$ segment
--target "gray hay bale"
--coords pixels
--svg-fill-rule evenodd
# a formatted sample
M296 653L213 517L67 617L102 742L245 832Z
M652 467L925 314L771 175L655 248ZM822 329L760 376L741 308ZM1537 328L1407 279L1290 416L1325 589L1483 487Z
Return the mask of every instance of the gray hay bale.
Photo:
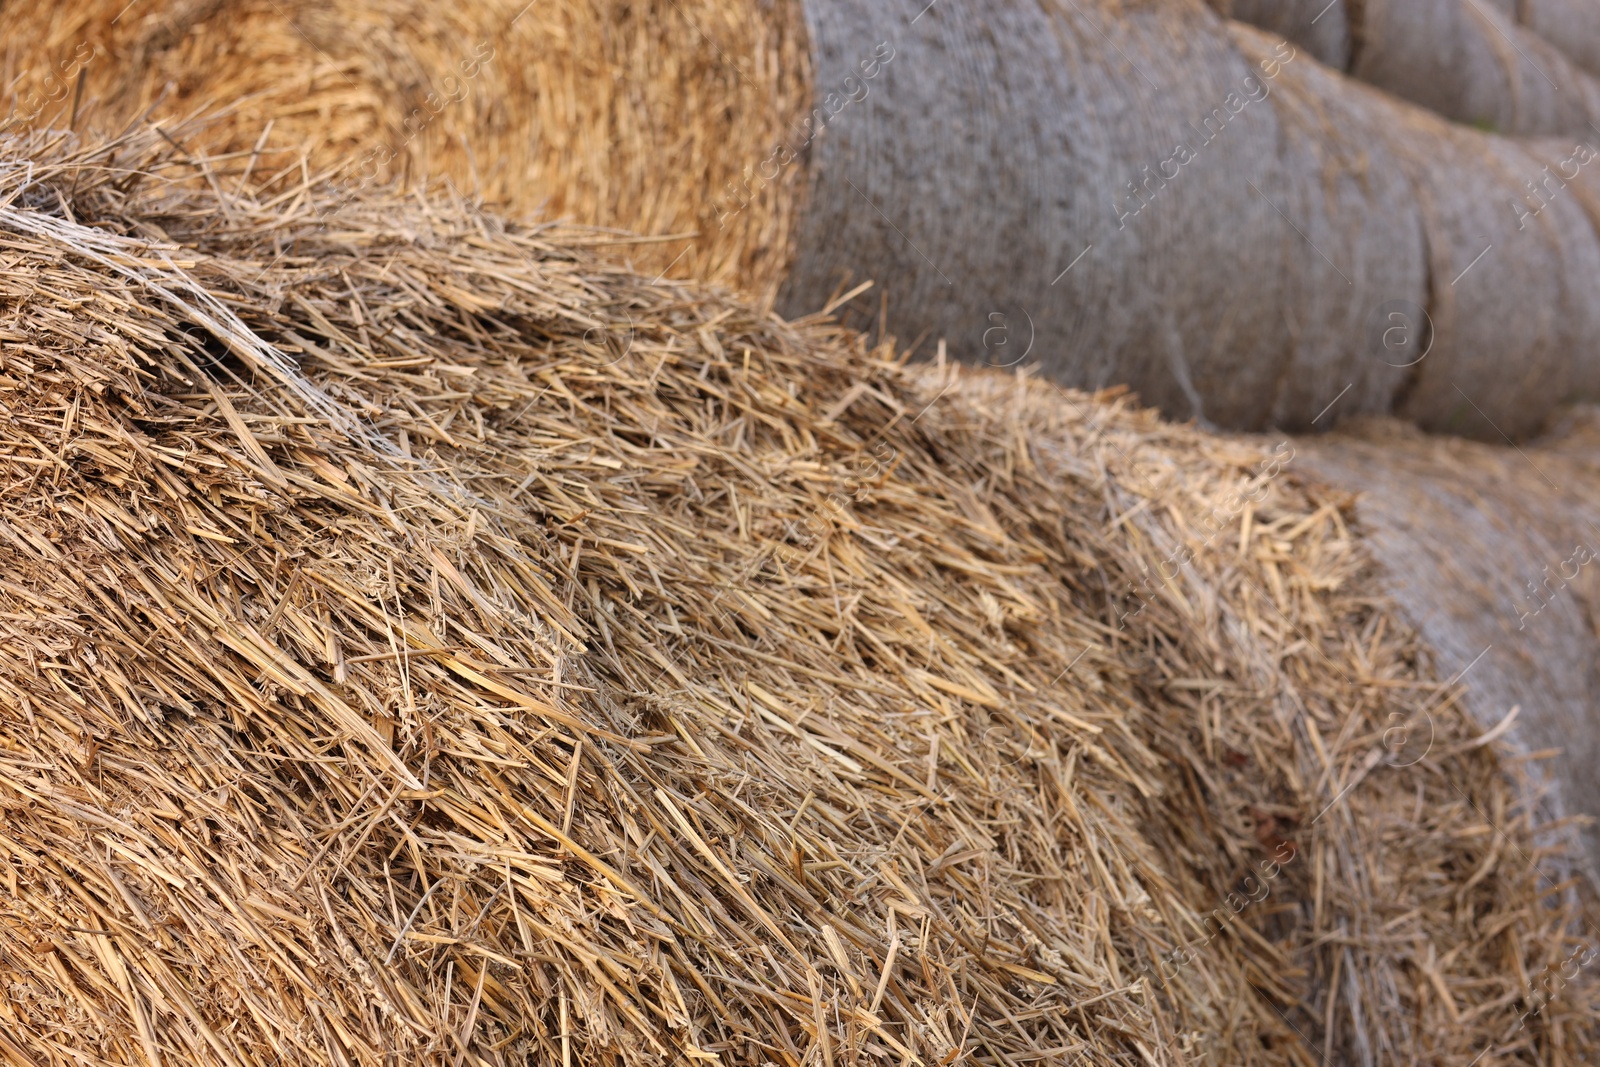
M1397 413L1429 429L1489 439L1524 438L1537 433L1562 400L1600 396L1592 345L1600 330L1600 308L1592 297L1600 270L1600 247L1593 224L1577 196L1554 197L1538 216L1517 206L1527 200L1526 184L1542 175L1549 144L1521 144L1445 127L1433 138L1419 139L1408 162L1427 231L1431 260L1430 301L1434 346L1397 402Z
M1513 0L1364 0L1339 0L1331 5L1272 2L1265 0L1211 0L1221 13L1283 36L1303 46L1324 63L1456 121L1514 135L1594 135L1593 123L1600 121L1600 84L1592 75L1600 55L1600 8L1570 0L1519 5Z
M1321 428L1354 414L1399 410L1428 428L1488 437L1535 434L1559 402L1600 396L1589 340L1600 335L1592 292L1600 272L1600 240L1579 196L1556 197L1536 215L1516 210L1555 144L1527 147L1458 126L1345 79L1271 37L1182 1L1132 10L1091 3L1053 14L1023 4L979 17L937 6L909 25L860 0L817 0L807 5L819 96L847 76L864 42L893 37L896 55L873 92L813 145L804 210L779 308L795 315L815 310L846 285L874 278L879 291L855 302L864 326L882 321L900 339L944 338L957 358L1008 365L1023 352L1049 376L1085 389L1126 384L1170 415L1233 428ZM1383 346L1394 307L1414 339L1397 354Z
M1383 384L1384 368L1355 364L1342 343L1372 304L1399 295L1422 301L1422 272L1396 265L1419 259L1416 240L1393 239L1409 212L1396 161L1342 166L1326 149L1322 125L1286 123L1274 101L1291 68L1311 64L1281 43L1254 38L1261 51L1246 56L1220 21L1194 3L1111 12L1111 4L1092 4L1053 16L1025 4L980 18L937 7L896 41L900 52L882 88L819 146L794 263L779 306L793 314L815 308L846 278L874 278L886 293L890 331L902 337L943 336L962 359L1005 363L1016 354L984 342L999 317L1033 342L1032 359L1050 376L1086 389L1125 384L1176 417L1242 428L1309 421L1332 396L1308 397L1292 372L1308 361L1325 377L1370 376L1357 406L1384 411L1397 380ZM884 23L880 10L859 0L808 4L819 88L841 78L851 54ZM1340 266L1313 248L1322 237L1331 258L1364 218L1380 223ZM1334 167L1336 196L1327 195L1305 165L1319 155ZM1028 41L1028 61L1007 54Z
M1556 47L1583 69L1600 75L1600 7L1591 0L1518 0L1519 8L1518 16L1522 24Z
M1275 311L1281 327L1265 344L1285 346L1267 423L1280 426L1323 427L1349 415L1389 411L1407 382L1409 356L1383 347L1385 331L1396 328L1385 309L1401 309L1401 329L1423 329L1425 317L1412 312L1428 304L1429 265L1426 228L1404 160L1406 145L1390 139L1395 120L1391 101L1303 58L1282 68L1270 100L1280 128L1278 168L1259 187L1283 211L1274 232L1275 261L1262 264L1278 275L1286 302ZM1277 46L1268 36L1235 26L1233 36L1243 52L1259 61ZM1319 419L1337 397L1337 406Z

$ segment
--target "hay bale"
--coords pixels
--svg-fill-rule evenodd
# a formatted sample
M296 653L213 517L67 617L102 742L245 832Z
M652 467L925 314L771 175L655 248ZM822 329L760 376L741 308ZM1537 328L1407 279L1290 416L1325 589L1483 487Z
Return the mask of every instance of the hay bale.
M1584 0L1518 0L1517 13L1520 22L1559 49L1584 69L1594 74L1600 74L1600 10Z
M1212 7L1226 17L1252 25L1293 42L1306 50L1320 62L1340 71L1348 70L1352 51L1352 12L1343 1L1327 6L1278 2L1278 0L1209 0Z
M1338 0L1328 6L1246 0L1210 0L1219 12L1295 41L1326 64L1451 119L1509 134L1590 137L1600 113L1600 83L1592 75L1596 68L1588 60L1600 52L1600 18L1591 5L1549 4L1543 12L1524 11L1520 21L1516 3L1491 4L1485 0Z
M1279 345L1271 407L1259 415L1263 424L1309 426L1338 398L1332 416L1389 411L1403 395L1412 371L1371 344L1375 318L1382 307L1430 305L1430 227L1419 207L1406 143L1392 135L1391 116L1372 92L1351 92L1339 74L1299 59L1281 69L1269 98L1277 124L1274 165L1259 178L1257 204L1270 213L1270 239L1252 249L1252 269L1277 276L1279 304L1263 317L1233 321L1210 342L1219 359L1217 390L1235 348L1260 345L1262 321L1277 328L1269 335ZM1272 64L1278 42L1240 27L1235 33L1244 55Z
M0 20L9 48L3 73L30 89L54 66L84 73L84 124L114 131L148 113L159 119L225 103L229 119L212 124L212 149L260 150L255 175L267 177L308 158L318 178L331 174L356 189L444 175L464 194L495 202L525 217L540 214L657 236L701 235L685 255L683 238L656 244L623 244L643 270L674 267L676 276L735 278L756 294L779 277L795 207L793 167L769 182L748 183L746 171L761 162L810 104L809 54L794 0L749 5L697 0L667 3L527 4L525 0L475 0L469 4L394 0L166 0L134 6L99 1L80 5L5 5ZM19 108L38 125L65 121L72 94L40 92L45 108ZM89 51L88 62L71 64L75 48Z
M1421 199L1430 259L1428 312L1432 349L1406 371L1410 376L1396 402L1396 412L1428 429L1496 441L1534 437L1564 401L1600 395L1600 362L1581 356L1600 334L1600 303L1595 300L1595 279L1600 278L1600 242L1596 241L1595 215L1579 191L1595 186L1596 166L1562 195L1546 188L1544 201L1526 190L1574 157L1571 142L1521 143L1441 129L1426 151L1409 158ZM1526 302L1511 279L1527 279L1540 295L1535 303Z
M1467 672L1465 703L1487 728L1521 709L1509 739L1538 767L1550 810L1572 817L1600 812L1600 784L1592 773L1600 758L1593 711L1600 699L1600 639L1593 624L1600 612L1600 508L1596 508L1600 423L1592 409L1571 415L1560 433L1515 452L1467 441L1430 439L1385 422L1352 425L1349 432L1305 444L1306 470L1356 495L1356 513L1375 557L1387 570L1386 586L1437 655L1438 669L1449 677ZM1570 828L1583 844L1575 853L1592 880L1600 869L1600 833L1591 819Z
M1209 150L1183 123L1211 117L1197 102L1241 101L1254 70L1221 35L1206 32L1210 15L1190 5L1155 5L1062 18L1031 4L976 15L934 9L920 24L894 33L895 61L880 75L881 87L853 108L816 146L808 173L807 208L778 308L792 315L813 309L841 286L871 277L879 288L861 298L866 326L886 301L888 331L903 338L946 338L961 357L1012 363L1012 353L986 344L1001 323L1048 375L1084 388L1130 383L1147 400L1174 414L1232 426L1261 426L1279 378L1281 349L1235 343L1226 334L1231 319L1250 329L1276 318L1288 299L1281 276L1258 267L1261 250L1277 244L1283 220L1238 177L1245 168L1261 183L1277 185L1279 128L1271 111L1258 104L1216 117ZM885 21L878 4L850 1L808 7L817 86L841 85L860 47ZM1211 166L1192 166L1171 183L1155 173L1180 135L1212 154ZM1003 215L975 228L972 204L1005 204ZM1222 242L1203 233L1214 217L1228 217L1234 233ZM945 137L951 107L963 117L963 138ZM1103 20L1118 49L1109 51L1090 19ZM1020 63L1014 51L1025 40L1032 55Z
M1488 243L1525 223L1513 207L1540 172L1505 142L1453 127L1326 72L1279 41L1223 20L1194 0L1123 6L1106 0L1052 12L1024 5L983 15L942 5L900 19L860 0L694 6L651 14L639 5L443 5L415 0L398 16L368 0L297 6L259 0L264 6L190 11L196 29L175 39L169 9L142 6L86 71L86 96L109 93L82 121L102 123L149 106L180 69L176 101L229 100L234 111L213 144L248 154L276 192L294 202L304 149L350 184L441 174L523 213L539 210L673 240L616 244L639 268L725 280L792 316L812 313L869 280L878 284L838 308L848 321L973 362L1010 363L1026 357L1062 383L1091 389L1126 383L1172 416L1237 428L1324 426L1346 415L1407 410L1437 430L1460 423L1422 374L1504 398L1508 423L1533 431L1563 397L1523 379L1506 393L1502 351L1526 352L1531 375L1590 388L1595 227L1568 203L1538 218L1509 254L1483 298L1461 301L1452 286ZM1426 371L1405 372L1372 351L1373 325L1393 302L1446 321ZM405 118L437 91L458 97L405 140ZM49 39L93 33L87 14ZM367 136L378 140L379 156L349 154ZM1542 308L1568 309L1553 326ZM963 136L945 136L953 114Z
M1588 974L1533 1011L1529 984L1570 958L1574 917L1513 854L1539 855L1512 777L1381 599L1341 503L1296 478L1287 444L1206 437L1111 396L1083 397L1021 377L916 367L821 324L787 325L723 294L632 274L595 257L606 235L511 226L446 203L352 201L329 227L316 218L340 190L312 185L290 209L240 180L248 158L191 161L149 136L95 149L35 144L0 171L7 338L0 356L0 571L0 1049L10 1062L237 1064L816 1062L1469 1062L1495 1040L1524 1058L1593 1053ZM1428 762L1408 767L1385 735L1426 713L1437 730Z

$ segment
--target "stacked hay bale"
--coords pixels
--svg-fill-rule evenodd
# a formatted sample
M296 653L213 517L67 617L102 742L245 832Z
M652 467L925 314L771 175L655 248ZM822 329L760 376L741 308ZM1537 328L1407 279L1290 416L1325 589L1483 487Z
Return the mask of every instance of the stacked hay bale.
M1595 138L1595 122L1600 120L1600 82L1594 77L1600 52L1600 9L1582 0L1548 0L1540 5L1510 0L1334 0L1326 5L1270 0L1210 0L1218 12L1281 35L1305 47L1323 63L1452 119L1510 134Z
M97 125L142 114L168 93L157 114L227 99L234 115L221 143L255 160L251 172L288 205L304 205L302 153L349 185L440 175L521 212L547 212L662 239L616 246L641 268L725 280L792 315L836 303L860 325L971 361L1033 361L1058 381L1091 389L1126 383L1170 415L1235 428L1322 426L1348 414L1398 412L1432 429L1476 433L1483 426L1458 389L1511 436L1533 434L1562 398L1600 398L1600 301L1593 300L1600 255L1591 209L1566 187L1591 182L1592 159L1569 144L1519 144L1456 127L1329 73L1282 42L1225 22L1196 0L1129 5L1100 0L1057 11L1020 3L989 11L944 4L905 14L860 1L587 5L344 1L336 5L252 0L229 6L142 5L113 19L118 3L93 4L38 29L39 8L7 9L7 40L37 35L63 54L93 41L77 109L70 93L36 123ZM1397 307L1426 364L1385 349Z
M1511 450L1458 440L1425 438L1409 427L1383 422L1352 426L1349 432L1300 444L1306 470L1356 495L1356 513L1373 553L1387 573L1386 587L1436 655L1440 671L1468 682L1467 705L1484 722L1495 722L1520 708L1509 734L1524 755L1538 759L1551 810L1576 815L1600 813L1600 784L1592 773L1600 758L1595 708L1600 705L1600 565L1600 461L1600 433L1592 410L1569 415L1561 433L1525 449ZM1577 826L1591 878L1600 867L1600 832L1592 821Z
M1554 45L1591 73L1600 74L1600 11L1584 0L1517 0L1515 12L1520 23L1529 28Z
M1540 856L1510 776L1378 594L1340 503L1298 479L1288 444L1206 438L1111 396L1084 397L1018 377L905 364L817 322L788 325L713 291L636 276L594 258L596 235L516 228L443 204L354 201L324 226L325 188L288 212L239 181L248 162L153 155L154 138L91 149L34 146L0 170L0 228L4 228L0 552L0 1055L19 1063L363 1064L1021 1062L1312 1064L1319 1061L1470 1063L1491 1045L1503 1062L1581 1062L1594 1048L1586 974L1547 1002L1543 991L1584 946L1523 855Z
M719 217L717 195L735 186L810 105L809 52L793 0L748 5L686 0L681 4L531 4L524 1L351 0L333 4L303 0L165 0L155 4L6 5L0 15L9 47L4 75L22 87L20 111L34 125L67 124L77 72L83 73L81 124L115 130L142 116L167 117L226 102L228 135L210 144L258 151L256 178L298 168L306 156L315 174L358 188L445 175L462 193L504 203L522 215L543 214L680 240L638 247L640 269L676 266L678 276L739 278L752 293L776 283L790 239L798 168L746 192L749 209ZM687 237L697 236L692 254L679 257ZM57 67L73 76L48 80Z

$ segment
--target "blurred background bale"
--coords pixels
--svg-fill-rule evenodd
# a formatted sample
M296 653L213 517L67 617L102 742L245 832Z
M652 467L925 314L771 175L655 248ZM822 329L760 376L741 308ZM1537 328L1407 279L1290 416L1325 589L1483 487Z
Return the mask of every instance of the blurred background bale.
M1220 13L1281 35L1301 45L1325 64L1456 121L1507 134L1590 138L1600 113L1600 84L1593 76L1600 51L1600 10L1580 0L1547 0L1543 4L1505 0L1333 0L1327 4L1294 0L1210 0Z

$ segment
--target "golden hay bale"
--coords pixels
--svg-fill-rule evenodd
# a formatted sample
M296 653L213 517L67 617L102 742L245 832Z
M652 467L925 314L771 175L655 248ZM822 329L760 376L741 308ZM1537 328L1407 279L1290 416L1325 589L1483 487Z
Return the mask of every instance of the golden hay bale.
M1538 215L1516 208L1553 157L1452 125L1332 74L1279 41L1222 20L1196 0L975 8L946 4L894 15L865 0L772 3L542 4L276 0L182 6L142 3L113 24L109 2L64 12L23 6L0 15L7 40L40 40L62 55L91 40L79 124L112 124L143 114L173 84L157 115L225 100L234 111L220 144L255 159L250 174L297 211L305 178L321 166L357 190L390 177L440 175L512 207L674 240L616 246L642 270L725 281L790 315L809 314L870 279L878 285L843 303L848 321L973 362L1033 361L1058 381L1090 389L1125 383L1170 415L1239 428L1323 426L1341 416L1402 410L1434 429L1480 425L1460 418L1454 380L1513 436L1535 433L1561 396L1553 379L1598 400L1593 341L1600 333L1600 238L1574 196ZM1376 344L1396 303L1433 319L1438 331L1424 372L1396 366ZM58 103L37 124L67 125L73 97L57 79Z
M1288 443L1206 437L1127 404L943 363L917 369L818 322L789 325L713 291L640 277L595 258L596 234L516 227L445 204L358 199L323 226L328 187L290 211L240 181L247 158L192 163L149 136L94 149L34 144L0 170L0 228L6 235L0 429L0 1055L8 1064L769 1063L1471 1063L1492 1043L1502 1062L1581 1062L1595 1051L1590 973L1544 996L1581 948L1570 911L1516 855L1542 857L1513 779L1383 600L1339 500L1298 477ZM1401 737L1425 719L1435 732L1420 762Z
M356 187L403 177L448 176L466 194L484 196L524 215L545 214L654 235L702 234L677 273L741 279L753 293L777 281L793 220L795 171L752 196L752 209L718 222L717 192L733 184L751 161L760 161L809 102L809 54L794 0L735 5L704 0L643 4L615 0L594 4L416 0L171 0L133 5L108 0L77 5L6 5L0 18L8 42L6 84L21 78L23 114L43 121L69 111L78 70L84 74L85 123L115 130L151 110L158 118L225 101L233 110L228 135L211 143L264 151L256 176L298 166L302 155ZM640 264L665 268L685 246L682 239L642 253Z

